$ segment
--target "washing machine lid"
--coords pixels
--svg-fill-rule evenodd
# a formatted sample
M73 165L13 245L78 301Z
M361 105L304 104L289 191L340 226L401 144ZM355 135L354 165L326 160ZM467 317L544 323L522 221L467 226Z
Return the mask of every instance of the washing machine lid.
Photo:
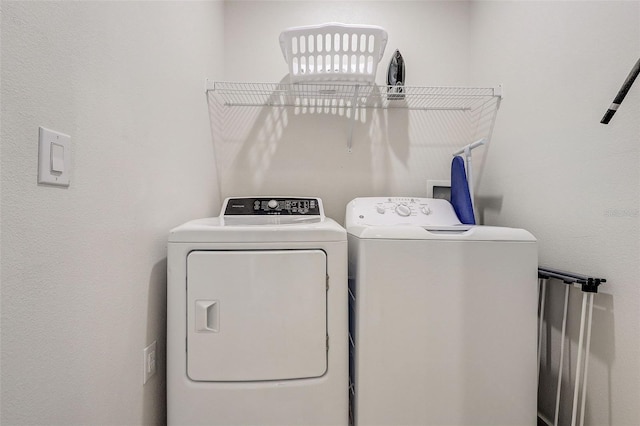
M409 197L366 197L353 199L347 206L346 213L346 225L347 233L359 238L374 239L418 239L496 241L535 241L534 237L528 232L521 229L498 227L467 225L460 222L452 206L447 200L427 198Z
M347 229L348 235L361 239L384 240L439 240L462 241L504 241L535 242L536 238L530 233L523 229L503 227L483 226L474 226L467 229L462 228L458 230L452 229L442 229L436 230L418 226L404 225L396 226L353 226Z

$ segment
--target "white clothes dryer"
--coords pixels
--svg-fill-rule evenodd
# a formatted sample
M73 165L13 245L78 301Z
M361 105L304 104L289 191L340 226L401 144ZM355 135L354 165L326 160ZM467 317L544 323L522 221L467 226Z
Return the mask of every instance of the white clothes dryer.
M226 199L219 217L191 221L170 231L168 247L167 333L167 405L168 425L348 425L348 376L347 243L345 230L333 220L325 217L320 199L303 197L245 197Z
M350 327L352 342L351 379L353 384L352 405L356 426L391 425L535 425L537 409L536 347L537 289L537 251L535 238L526 230L497 227L461 225L448 201L437 198L358 198L348 203L346 215L349 251Z

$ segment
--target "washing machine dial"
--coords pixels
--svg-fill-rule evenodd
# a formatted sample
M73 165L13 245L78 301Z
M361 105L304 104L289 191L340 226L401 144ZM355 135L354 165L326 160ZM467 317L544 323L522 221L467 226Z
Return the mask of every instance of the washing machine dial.
M376 206L376 210L379 214L383 214L385 213L385 209L384 205L379 204L377 205Z
M410 207L405 204L398 204L395 209L396 213L400 216L405 217L409 216L411 214L411 210Z
M427 206L421 206L420 210L421 210L422 213L426 215L430 215L432 212L432 210Z
M273 199L267 202L269 203L267 204L269 208L274 209L278 206L278 202L275 200Z

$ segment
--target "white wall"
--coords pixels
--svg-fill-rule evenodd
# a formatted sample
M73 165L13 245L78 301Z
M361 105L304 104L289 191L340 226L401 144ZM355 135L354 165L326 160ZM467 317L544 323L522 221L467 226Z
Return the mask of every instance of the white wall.
M428 116L421 112L368 110L354 125L352 154L346 148L349 131L349 117L323 113L296 113L291 109L260 109L241 108L220 112L227 115L215 139L223 195L275 194L314 195L322 197L328 215L339 221L343 220L346 203L357 196L426 194L426 177L447 179L453 150L470 142L467 137L458 137L450 116L444 121L437 115ZM265 82L288 81L288 69L278 43L279 32L288 27L333 22L380 25L388 31L389 39L385 54L378 68L377 83L385 84L388 63L395 49L399 48L406 62L407 84L417 86L441 85L462 86L467 85L469 54L469 6L467 2L365 1L232 1L225 4L225 79L232 81Z
M539 240L540 264L608 278L596 299L588 384L586 425L640 425L640 301L640 80L636 82L609 125L600 124L600 120L640 54L640 1L564 2L481 2L473 2L471 17L472 84L497 80L505 84L505 93L478 193L480 207L486 223L527 227ZM541 410L548 416L553 414L561 316L562 284L553 290L549 325L545 329L543 354L553 359L542 366ZM572 341L570 354L574 370L581 297L572 297L569 327ZM561 424L569 424L574 374L565 376ZM547 349L548 340L556 349Z
M640 37L640 2L514 2L510 1L436 2L228 2L225 9L225 78L234 81L281 81L288 73L276 40L280 31L286 27L332 21L383 25L390 33L389 46L378 70L378 83L383 83L389 57L395 48L400 48L407 62L408 85L505 85L505 96L498 114L493 140L475 169L481 219L487 223L529 228L539 239L541 264L607 277L608 281L597 296L586 424L640 425L640 352L639 220L639 82L609 125L601 125L600 120L638 56ZM446 178L453 144L452 127L431 128L442 123L425 118L425 113L372 112L354 127L354 153L346 153L347 119L319 114L306 116L276 109L228 110L216 140L223 194L277 193L318 194L323 198L329 215L342 221L346 202L357 195L423 195L425 178ZM555 383L550 380L556 364L543 365L542 409L549 416ZM558 316L552 315L545 336L545 354L550 341L557 345ZM570 412L571 395L565 393L561 417L565 423ZM576 321L571 321L572 355L575 364ZM573 375L564 378L564 390L572 389ZM572 299L574 318L580 302L579 296Z
M606 2L268 1L179 2L2 2L2 9L2 225L2 424L158 424L164 420L162 373L142 387L142 347L157 338L163 353L164 333L165 240L169 228L194 217L217 214L218 203L213 146L224 194L317 194L324 199L330 216L342 221L346 202L357 195L423 195L426 178L447 178L451 150L459 141L451 123L425 118L424 113L369 112L354 125L354 153L346 153L348 121L342 116L294 114L279 110L248 109L216 111L212 144L202 87L204 78L263 82L280 81L288 72L276 41L282 28L331 21L377 24L389 30L389 45L377 73L382 84L390 55L396 47L405 55L409 85L505 85L506 96L498 115L493 141L478 172L481 215L486 222L526 227L540 239L540 262L609 278L597 300L591 367L587 424L640 425L640 342L639 230L638 81L608 127L598 122L638 55L640 2ZM61 189L36 185L37 127L43 125L72 135L72 187Z
M164 424L164 361L166 282L166 240L169 229L187 220L216 213L219 205L204 85L205 77L220 78L222 71L223 4L219 2L43 2L2 1L2 160L2 271L2 424ZM72 151L71 187L64 189L37 185L37 152L38 126L45 126L71 135ZM142 387L143 347L157 339L160 372Z

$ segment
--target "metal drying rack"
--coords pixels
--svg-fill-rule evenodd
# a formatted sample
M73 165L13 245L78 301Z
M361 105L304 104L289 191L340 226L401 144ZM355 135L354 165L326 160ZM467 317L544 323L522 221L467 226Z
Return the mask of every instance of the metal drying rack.
M563 364L569 296L569 288L574 287L580 288L583 294L575 381L574 385L571 421L571 426L575 426L577 421L577 410L579 398L581 402L580 415L580 426L584 425L584 417L586 402L586 394L593 311L594 296L598 291L600 284L605 283L606 279L568 272L545 267L538 267L538 277L540 286L538 344L538 378L540 370L542 335L542 328L544 317L545 296L547 282L551 279L558 280L566 284L564 301L561 337L560 356L556 393L556 399L553 423L547 420L538 412L539 418L549 425L557 426L559 417ZM581 375L583 346L584 344L584 368Z

